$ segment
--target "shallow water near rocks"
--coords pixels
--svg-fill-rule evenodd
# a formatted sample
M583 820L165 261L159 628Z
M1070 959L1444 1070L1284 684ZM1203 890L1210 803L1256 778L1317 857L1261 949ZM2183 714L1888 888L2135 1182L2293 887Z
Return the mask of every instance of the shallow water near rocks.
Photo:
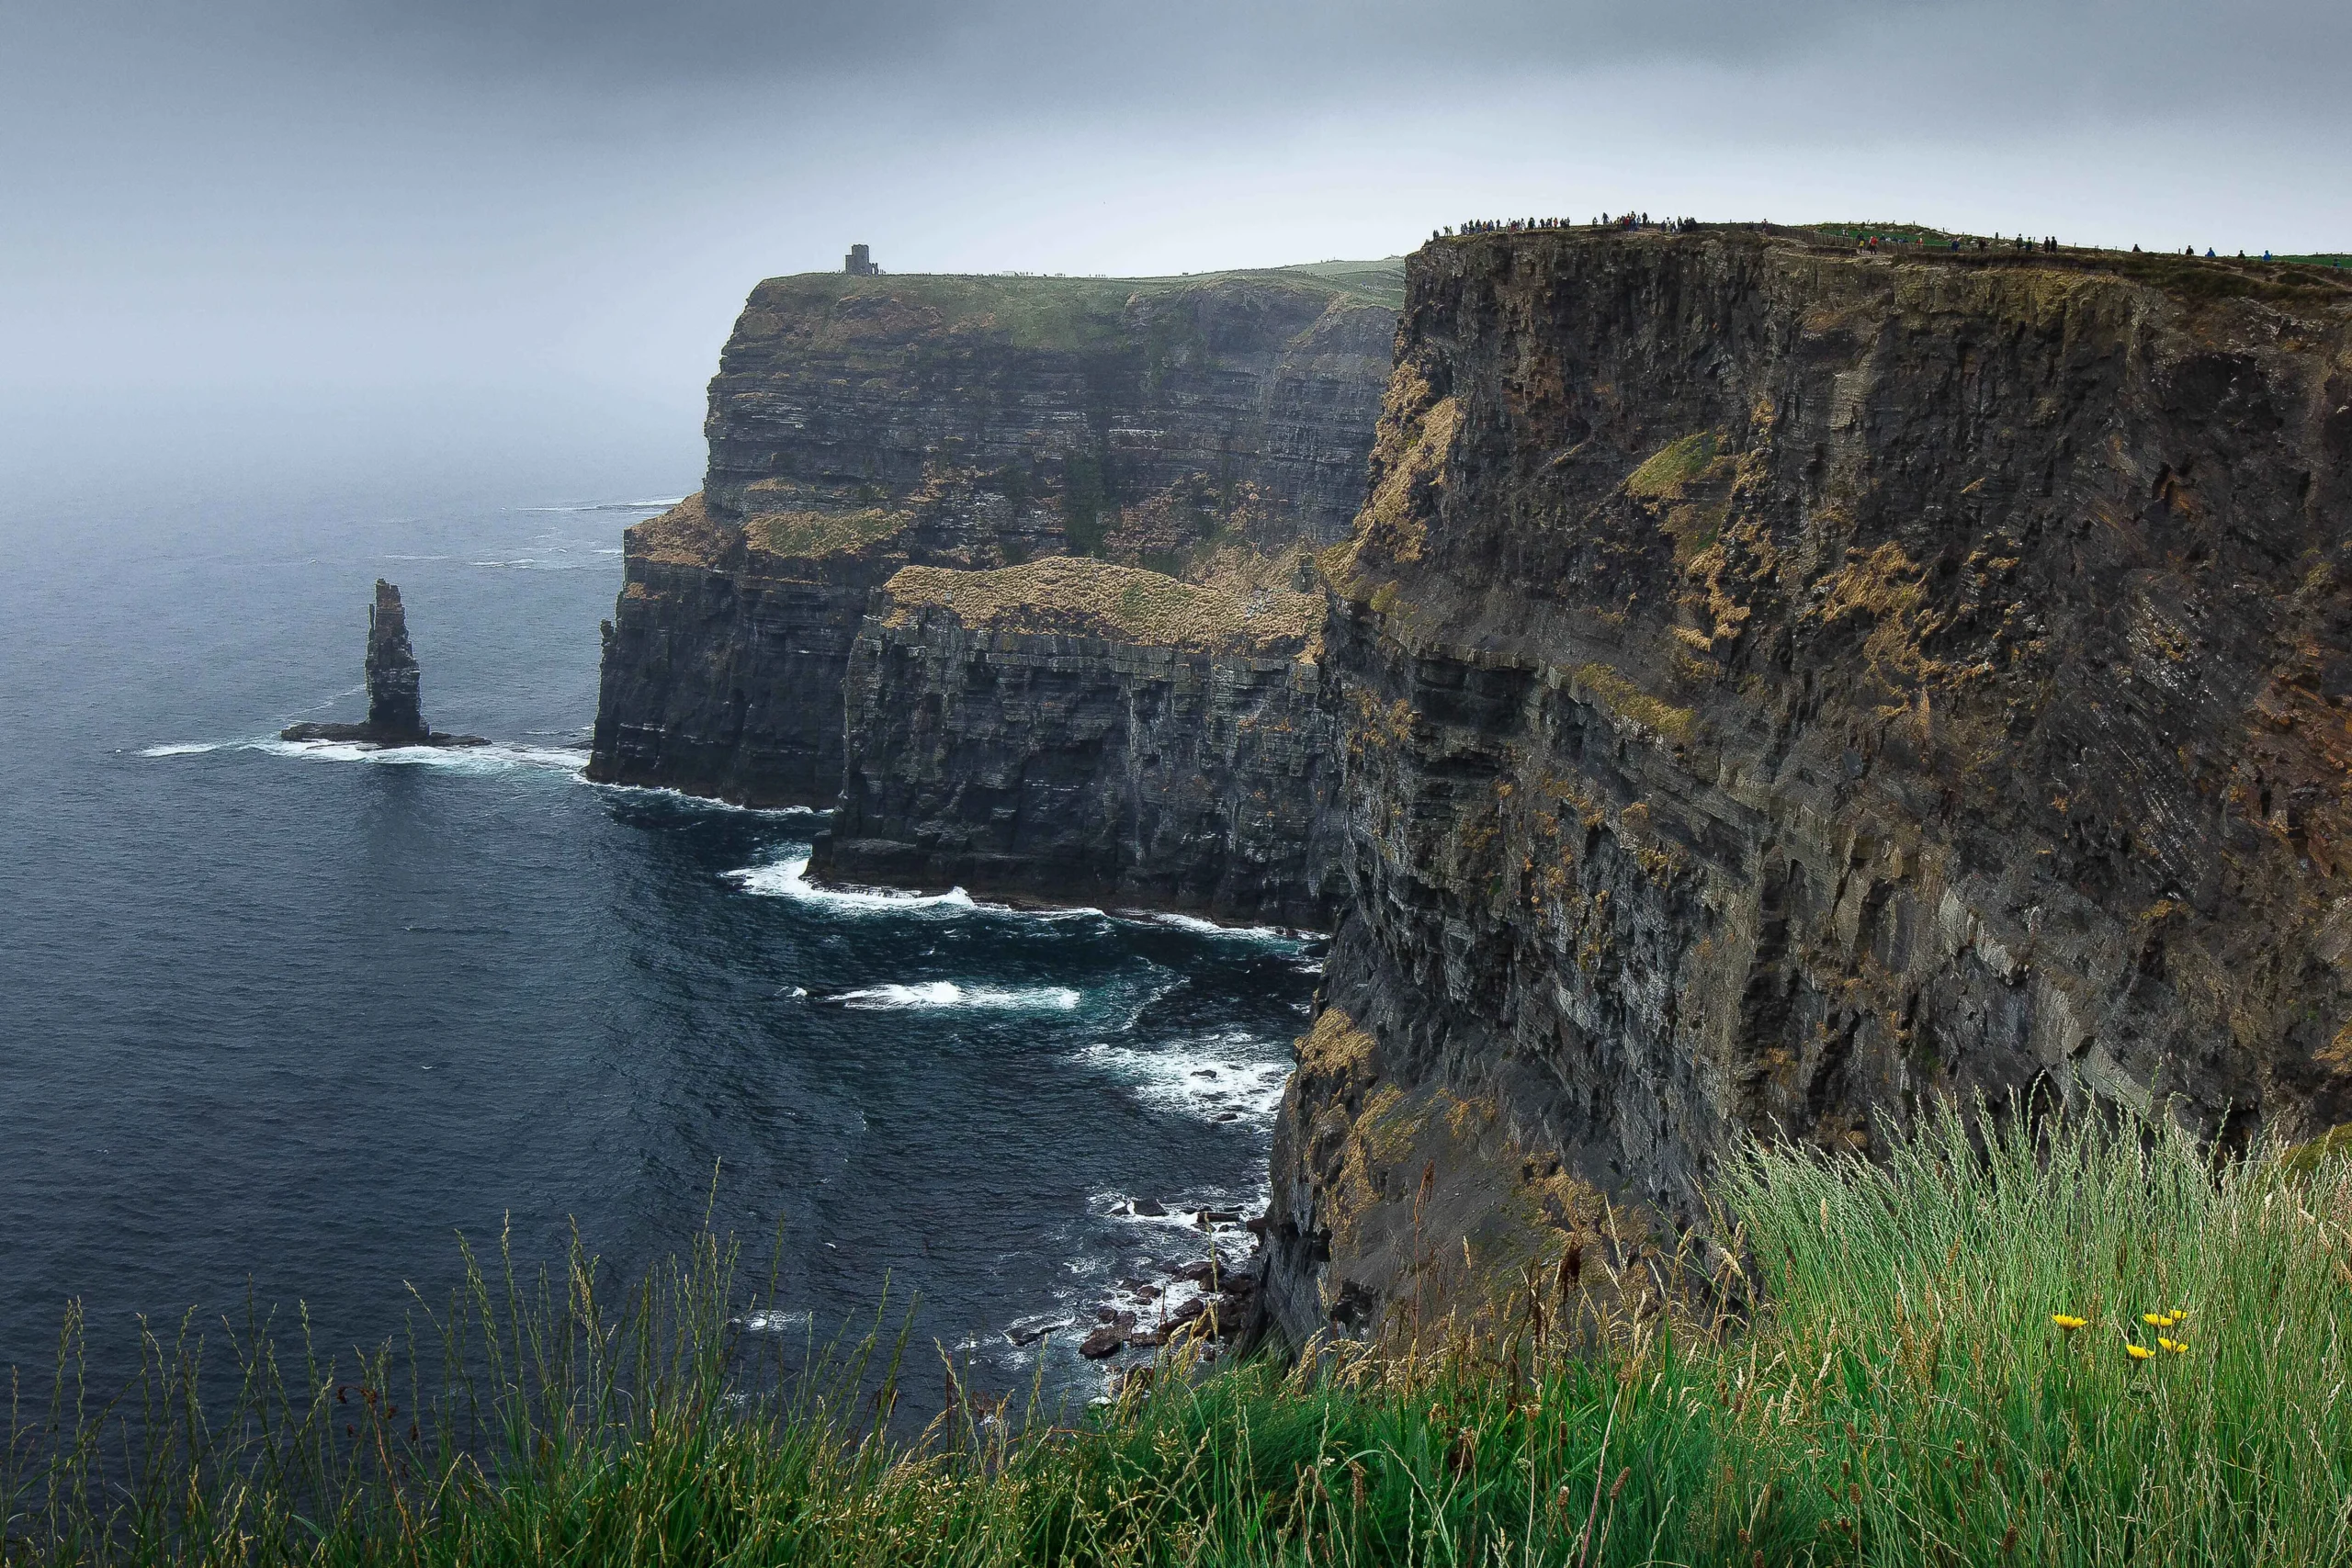
M84 1301L100 1368L126 1367L136 1315L241 1310L249 1290L288 1325L301 1302L328 1345L376 1339L457 1280L459 1233L487 1250L504 1226L526 1266L558 1258L573 1227L619 1277L685 1245L706 1214L763 1252L781 1229L778 1299L756 1328L821 1335L892 1298L917 1297L916 1340L965 1348L978 1382L1024 1388L1042 1354L1049 1387L1082 1397L1100 1384L1063 1325L1210 1247L1192 1213L1260 1201L1272 1109L1317 979L1312 944L1173 921L810 889L799 876L818 816L744 811L581 781L603 617L618 588L621 512L447 504L409 512L311 502L108 519L107 531L16 529L0 590L0 1364L46 1367L67 1298ZM401 585L434 725L493 739L477 751L376 751L274 739L293 719L356 719L367 601L378 574Z

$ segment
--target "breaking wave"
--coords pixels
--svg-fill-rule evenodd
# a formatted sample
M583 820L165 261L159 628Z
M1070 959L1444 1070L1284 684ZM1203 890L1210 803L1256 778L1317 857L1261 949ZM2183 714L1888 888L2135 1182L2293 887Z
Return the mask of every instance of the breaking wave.
M977 906L960 887L939 895L922 895L881 889L822 887L809 884L805 877L810 856L804 852L794 857L723 873L724 879L754 895L786 897L847 913L904 912L914 909L946 908L970 910Z
M1302 941L1303 932L1282 928L1264 926L1247 927L1224 925L1202 918L1159 910L1143 918L1148 922L1206 936L1289 944Z
M585 769L591 755L584 749L495 744L465 748L425 747L377 748L340 741L292 741L271 739L245 743L243 748L273 755L319 761L356 761L381 765L434 767L458 773L489 774L522 768L541 768L578 773Z
M924 1010L976 1009L1014 1010L1073 1010L1081 1003L1081 992L1072 987L1057 986L1023 987L966 987L947 980L909 984L888 984L836 993L825 1000L860 1010L921 1009Z
M1120 1078L1145 1104L1212 1121L1227 1120L1267 1123L1278 1109L1291 1066L1287 1060L1271 1055L1268 1043L1247 1032L1230 1031L1215 1035L1146 1048L1101 1042L1077 1053L1076 1060Z

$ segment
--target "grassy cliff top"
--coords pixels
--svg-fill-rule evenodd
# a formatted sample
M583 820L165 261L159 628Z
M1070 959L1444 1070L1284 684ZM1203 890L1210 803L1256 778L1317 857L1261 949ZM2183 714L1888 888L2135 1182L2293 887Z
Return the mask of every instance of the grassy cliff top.
M1201 1359L1246 1304L1227 1292L1157 1349L1125 1350L1107 1403L1077 1417L1011 1382L953 1381L944 1419L876 1419L928 1382L872 1337L798 1372L741 1348L731 1326L783 1306L759 1259L707 1229L682 1256L617 1281L581 1244L537 1275L510 1257L468 1277L429 1333L282 1377L305 1348L252 1329L236 1343L247 1376L202 1378L196 1336L147 1337L129 1387L102 1384L72 1318L54 1381L26 1368L28 1404L0 1465L11 1564L395 1562L438 1568L538 1562L787 1562L819 1568L1040 1568L1073 1562L1546 1564L1986 1564L2342 1563L2352 1502L2346 1220L2352 1218L2352 1167L2334 1156L2298 1173L2267 1157L2225 1158L2173 1125L1966 1124L1946 1109L1880 1162L1776 1144L1729 1150L1718 1191L1738 1253L1699 1234L1635 1254L1619 1230L1561 1232L1537 1253L1480 1259L1498 1292L1484 1317L1409 1320L1384 1344L1337 1342L1321 1357ZM142 1462L137 1486L118 1480L117 1441Z
M886 584L885 625L904 626L922 608L945 607L966 626L978 630L1087 636L1122 642L1192 650L1284 655L1313 651L1324 609L1319 595L1290 592L1228 592L1185 583L1158 572L1085 558L1049 557L1018 566L972 572L919 566L902 569Z
M664 513L626 528L625 536L630 555L638 559L679 565L711 565L717 563L735 541L733 532L708 517L702 491L689 495Z
M1582 226L1455 236L1430 243L1431 246L1504 243L1604 244L1674 244L1713 236L1741 237L1757 243L1894 262L1981 269L2106 274L2164 291L2188 302L2249 298L2281 306L2352 307L2352 265L2337 265L2345 258L2333 254L2272 258L2191 255L2164 251L2138 252L2061 245L2056 251L2015 248L2009 242L1904 223L1816 223L1790 225L1744 222L1702 224L1689 235L1671 235L1654 229L1627 231ZM1875 236L1879 248L1865 253L1864 243Z
M1303 305L1342 303L1401 310L1405 296L1405 260L1396 257L1375 261L1340 261L1163 277L1126 278L1016 276L891 274L874 276L817 272L766 279L752 291L742 323L759 336L759 312L784 318L850 314L867 329L988 330L1022 347L1083 347L1114 342L1125 329L1128 304L1138 296L1180 303L1185 295L1287 294Z

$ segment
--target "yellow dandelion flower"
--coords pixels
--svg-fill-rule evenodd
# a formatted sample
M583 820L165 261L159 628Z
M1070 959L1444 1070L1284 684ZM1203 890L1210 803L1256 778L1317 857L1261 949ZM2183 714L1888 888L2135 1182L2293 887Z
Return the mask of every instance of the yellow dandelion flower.
M2051 1320L2059 1328L2070 1334L2086 1325L2088 1319L2062 1314L2053 1314Z
M2135 1361L2152 1359L2154 1352L2141 1345L2128 1343L2123 1347L2127 1355Z
M2158 1343L2163 1349L2175 1354L2185 1354L2188 1348L2186 1344L2167 1337L2159 1337Z
M2171 1325L2169 1320L2164 1313L2150 1312L2141 1314L2143 1322L2152 1326L2164 1327Z
M2186 1309L2177 1307L2168 1313L2169 1325L2177 1325L2188 1315Z

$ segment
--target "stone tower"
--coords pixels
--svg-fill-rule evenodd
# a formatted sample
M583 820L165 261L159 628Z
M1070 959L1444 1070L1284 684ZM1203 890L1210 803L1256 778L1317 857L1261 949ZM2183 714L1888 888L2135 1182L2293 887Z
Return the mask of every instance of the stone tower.
M869 244L862 243L854 243L844 259L844 273L853 276L867 276L878 275L880 269L875 265L871 257Z

